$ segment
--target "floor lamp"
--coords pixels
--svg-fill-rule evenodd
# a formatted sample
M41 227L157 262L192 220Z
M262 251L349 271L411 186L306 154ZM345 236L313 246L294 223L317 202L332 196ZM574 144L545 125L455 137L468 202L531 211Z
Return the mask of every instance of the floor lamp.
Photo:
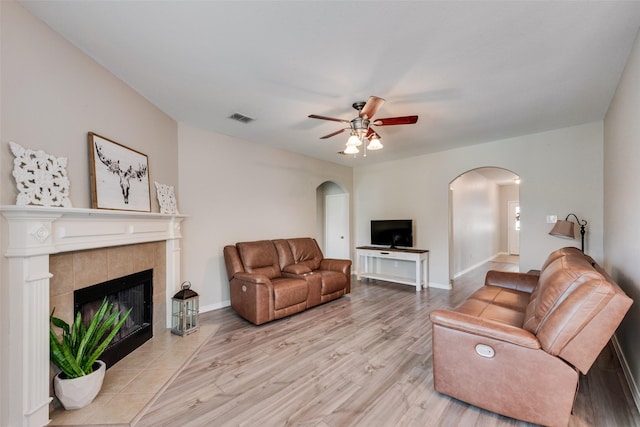
M572 216L576 219L577 223L580 225L581 243L581 249L584 253L584 237L585 237L587 221L578 219L576 215L572 213L567 215L566 220L558 220L553 227L549 234L558 237L570 239L575 239L575 234L574 232L575 224L573 221L569 221L569 217Z

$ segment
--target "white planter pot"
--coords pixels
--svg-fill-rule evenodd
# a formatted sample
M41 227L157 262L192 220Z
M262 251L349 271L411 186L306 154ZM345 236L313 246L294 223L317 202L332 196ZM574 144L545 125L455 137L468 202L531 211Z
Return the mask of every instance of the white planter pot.
M91 403L100 391L103 382L106 369L105 363L99 360L95 362L100 366L96 369L94 364L94 371L90 374L81 377L70 379L62 379L59 374L54 377L54 390L56 395L66 410L73 409L79 409L84 407Z

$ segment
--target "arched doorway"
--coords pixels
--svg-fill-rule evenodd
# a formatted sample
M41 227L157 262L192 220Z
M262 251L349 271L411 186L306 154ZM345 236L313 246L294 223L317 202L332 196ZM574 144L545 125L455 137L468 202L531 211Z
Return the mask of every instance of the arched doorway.
M323 251L325 257L331 258L350 259L350 222L349 205L350 201L348 192L338 184L332 181L327 181L316 188L317 208L317 240Z
M508 262L519 263L519 176L510 170L496 167L482 167L467 171L449 182L449 239L450 281L499 256Z

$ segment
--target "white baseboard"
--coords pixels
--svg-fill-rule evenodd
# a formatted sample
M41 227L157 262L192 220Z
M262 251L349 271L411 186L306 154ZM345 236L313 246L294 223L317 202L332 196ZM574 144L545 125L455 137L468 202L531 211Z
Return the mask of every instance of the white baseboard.
M442 289L447 290L451 290L452 288L451 284L442 284L433 282L429 282L428 287L431 288Z
M462 275L467 273L484 264L492 260L497 256L501 254L499 253L491 256L484 260L479 262L474 265L463 270L459 272L454 275L454 279L455 279Z
M203 313L223 308L230 306L230 300L226 300L219 303L199 307L199 313Z
M611 340L615 351L617 356L619 360L626 380L629 386L636 407L640 410L640 392L631 371L626 358L623 353L619 343L615 334L614 335Z

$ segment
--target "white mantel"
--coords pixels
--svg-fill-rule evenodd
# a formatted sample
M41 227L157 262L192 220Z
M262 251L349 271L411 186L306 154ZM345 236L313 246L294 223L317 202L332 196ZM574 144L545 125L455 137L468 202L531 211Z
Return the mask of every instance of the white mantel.
M187 216L152 213L52 207L0 205L0 212L4 218L2 226L2 249L4 253L0 290L0 392L1 400L0 427L11 426L38 427L49 423L49 313L49 254L158 241L166 241L167 327L170 327L171 300L176 284L180 283L180 256L181 222Z

